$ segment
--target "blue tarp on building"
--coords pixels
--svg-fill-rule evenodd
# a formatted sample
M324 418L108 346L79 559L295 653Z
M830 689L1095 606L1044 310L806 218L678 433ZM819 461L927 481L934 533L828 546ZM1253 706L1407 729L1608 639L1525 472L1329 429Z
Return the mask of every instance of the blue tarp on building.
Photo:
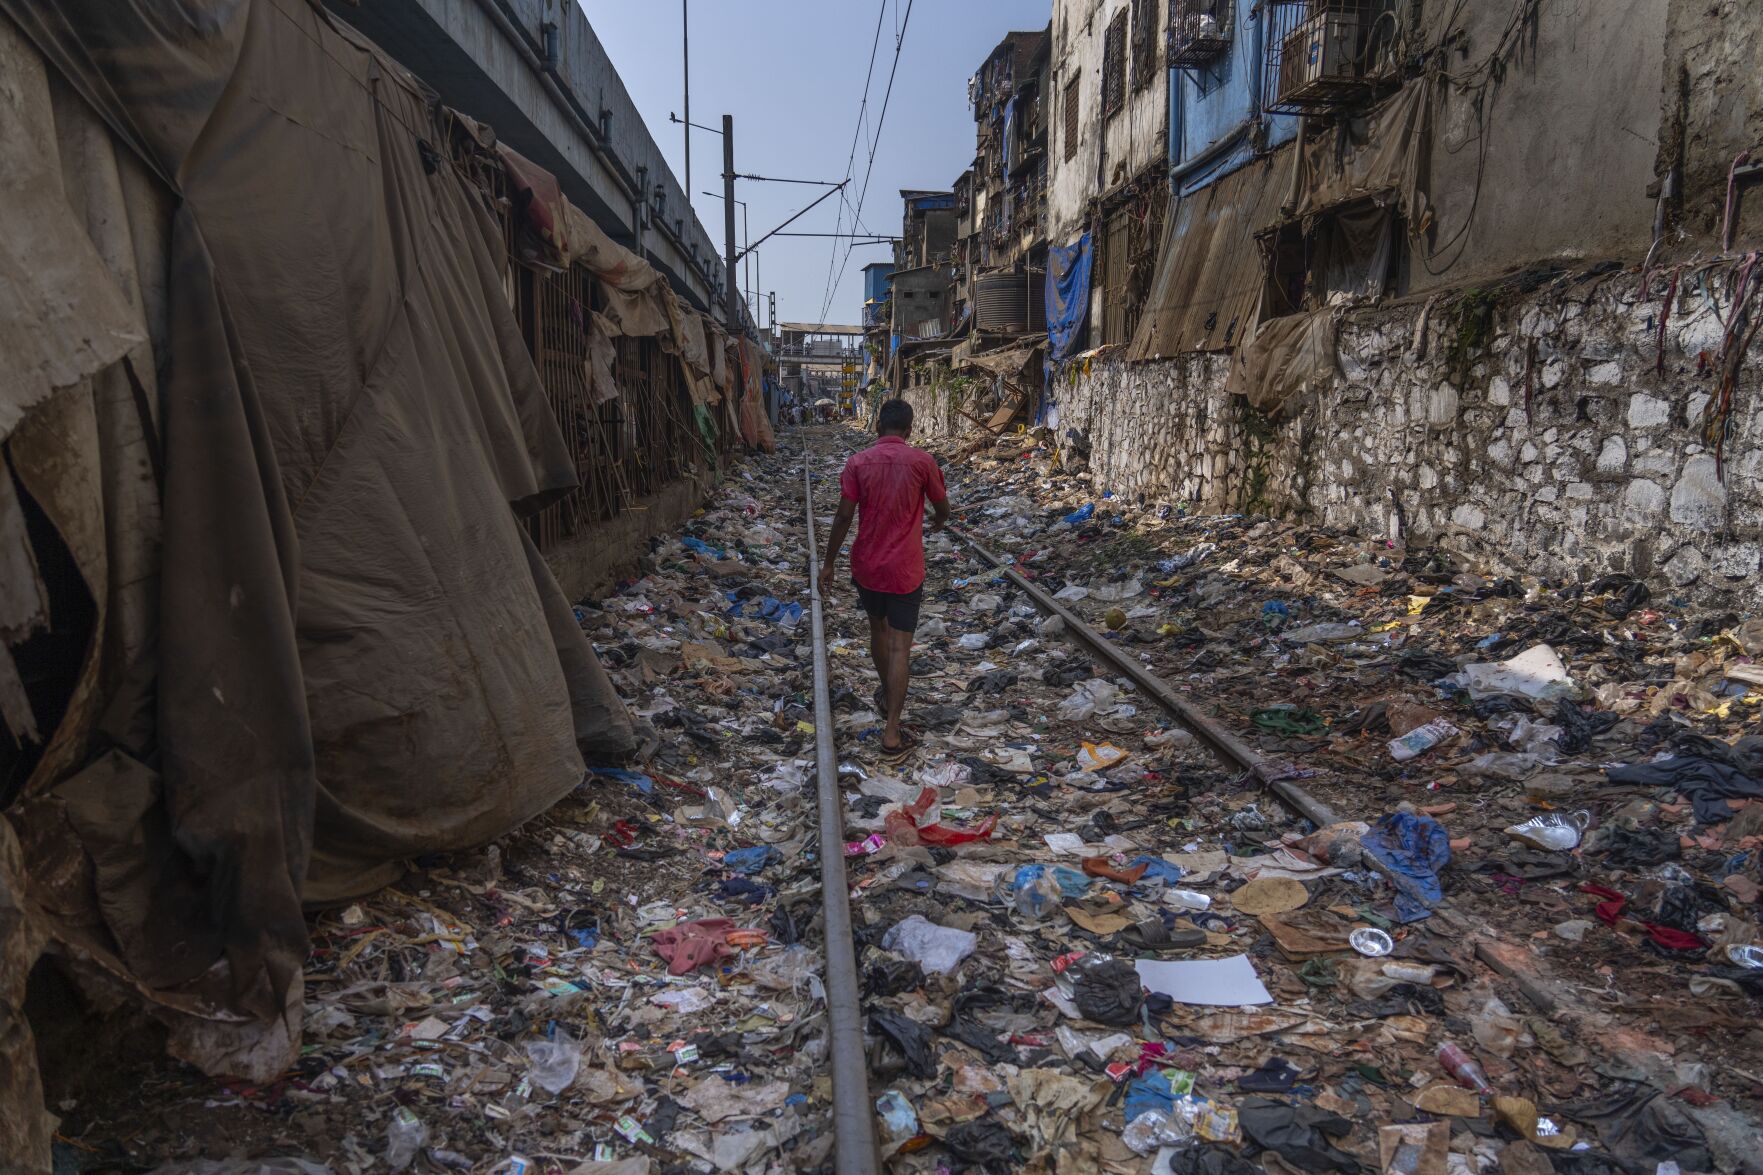
M1046 278L1046 304L1049 362L1056 366L1072 354L1087 314L1090 298L1091 258L1091 237L1086 232L1073 245L1049 248Z

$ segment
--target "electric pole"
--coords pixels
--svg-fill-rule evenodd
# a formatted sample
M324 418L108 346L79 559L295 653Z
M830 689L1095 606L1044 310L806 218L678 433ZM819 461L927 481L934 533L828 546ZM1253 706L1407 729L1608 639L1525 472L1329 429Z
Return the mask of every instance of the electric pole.
M689 83L689 0L682 0L682 33L684 108L683 128L684 132L684 188L688 210L691 204L691 175Z
M725 251L725 304L730 332L738 339L744 334L739 300L735 234L735 178L732 115L725 114L722 119L724 167Z

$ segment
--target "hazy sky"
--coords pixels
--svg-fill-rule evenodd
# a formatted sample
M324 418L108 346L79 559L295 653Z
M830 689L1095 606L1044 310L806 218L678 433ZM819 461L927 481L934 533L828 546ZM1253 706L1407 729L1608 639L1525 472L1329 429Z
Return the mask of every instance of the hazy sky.
M1045 28L1051 5L1044 0L690 0L692 122L718 128L724 112L735 118L737 172L836 182L852 170L849 203L857 205L893 58L896 30L905 22L903 46L862 212L863 227L876 233L899 232L901 188L946 189L973 159L974 126L966 98L966 80L1008 30ZM682 111L681 0L578 0L676 175L683 175L683 130L667 118ZM778 317L788 322L819 319L830 279L845 259L847 242L808 238L774 238L758 250L758 289L776 291ZM721 136L693 129L691 145L695 210L719 246L722 239ZM754 240L801 208L824 189L738 180L736 198L748 201L747 220ZM886 246L862 246L852 252L826 312L828 322L859 322L862 265L891 257ZM833 232L841 212L836 195L796 222L789 230ZM854 161L850 154L879 14L882 25L866 119Z

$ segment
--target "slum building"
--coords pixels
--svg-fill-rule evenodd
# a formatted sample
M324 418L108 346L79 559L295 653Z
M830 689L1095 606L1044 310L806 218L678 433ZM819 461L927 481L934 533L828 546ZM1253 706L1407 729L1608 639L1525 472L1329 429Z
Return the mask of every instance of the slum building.
M1748 156L1763 136L1753 69L1763 17L1753 6L1642 0L1586 8L1537 0L1478 5L1412 0L1058 0L1050 26L1046 298L1049 392L1036 414L1109 490L1204 511L1276 511L1393 538L1427 542L1569 579L1620 570L1702 597L1755 596L1763 518L1755 477L1763 468L1754 323L1760 170ZM969 425L916 389L927 424Z
M533 110L493 103L531 154L439 93L339 15L299 0L252 0L193 23L144 4L0 4L0 138L8 371L0 398L0 730L0 1143L28 1169L47 1169L48 1131L24 1000L66 1018L131 1007L161 1025L166 1050L209 1072L265 1081L288 1068L300 1048L308 904L341 902L394 881L408 858L482 843L542 811L580 782L586 761L611 761L635 747L632 727L569 603L636 553L640 537L689 513L732 449L771 446L761 395L765 356L714 304L720 273L672 178L647 168L607 121L558 130L586 79L552 69L544 83L553 139ZM500 26L514 70L555 68L570 44L598 49L578 12L564 26ZM633 198L609 207L582 175L604 168Z

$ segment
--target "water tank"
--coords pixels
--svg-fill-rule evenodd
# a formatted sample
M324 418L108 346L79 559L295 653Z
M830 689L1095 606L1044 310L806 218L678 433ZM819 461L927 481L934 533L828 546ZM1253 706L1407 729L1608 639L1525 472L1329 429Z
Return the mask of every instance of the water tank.
M1021 334L1045 330L1044 277L1041 271L1030 270L1026 272L1001 272L978 275L974 281L973 303L976 323L978 330L995 333Z

